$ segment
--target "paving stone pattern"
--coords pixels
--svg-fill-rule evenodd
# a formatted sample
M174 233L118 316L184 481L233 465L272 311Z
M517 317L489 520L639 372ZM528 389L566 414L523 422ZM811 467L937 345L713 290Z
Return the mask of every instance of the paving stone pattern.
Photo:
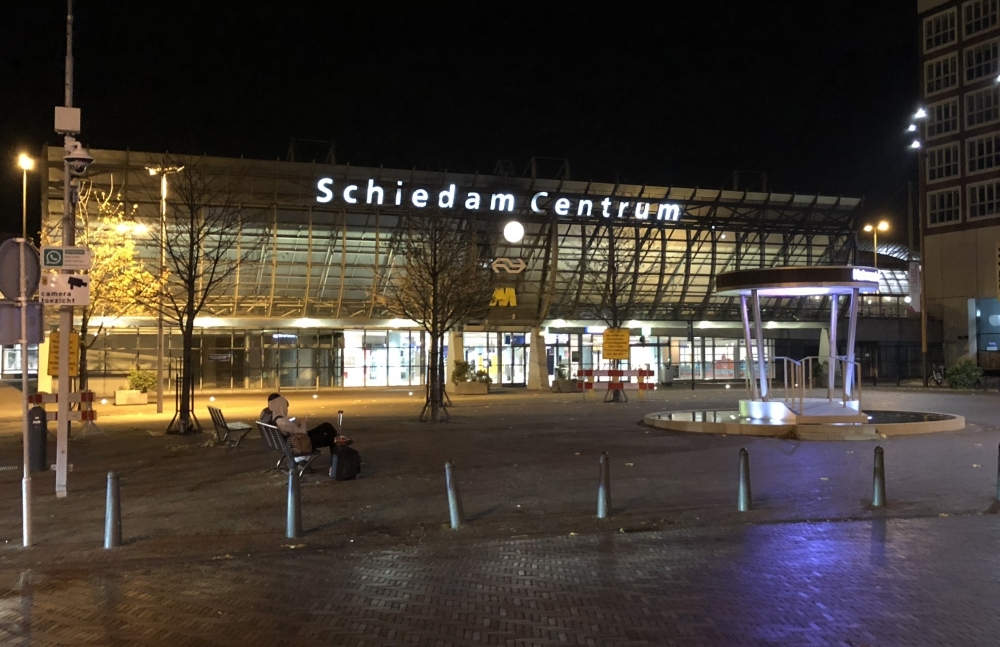
M923 645L997 645L1000 623L994 604L1000 593L1000 576L996 556L1000 541L1000 521L994 515L833 523L753 525L629 534L610 533L529 540L496 540L365 551L320 551L307 547L283 552L172 564L142 564L2 573L8 582L0 591L0 645L25 646L350 645L628 645L836 645L845 647Z

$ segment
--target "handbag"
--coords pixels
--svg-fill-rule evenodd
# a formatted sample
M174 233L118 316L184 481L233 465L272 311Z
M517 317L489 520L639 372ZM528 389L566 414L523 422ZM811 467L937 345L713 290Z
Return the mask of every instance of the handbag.
M308 435L304 433L295 433L290 436L290 443L295 454L309 454L312 450L312 444Z

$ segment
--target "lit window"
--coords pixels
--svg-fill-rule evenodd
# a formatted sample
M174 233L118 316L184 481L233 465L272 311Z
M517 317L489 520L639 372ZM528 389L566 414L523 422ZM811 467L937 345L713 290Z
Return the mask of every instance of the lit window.
M965 60L965 81L970 82L985 78L994 79L998 72L998 61L1000 61L1000 41L992 40L964 50Z
M928 182L940 181L944 179L958 176L960 172L959 153L959 143L955 143L927 150L927 178Z
M997 23L1000 0L974 0L971 2L966 2L963 6L963 11L964 33L966 37L989 29L995 27Z
M930 226L944 224L960 220L960 192L958 188L927 193L928 205L928 217Z
M925 96L930 96L957 87L958 83L957 66L957 54L952 54L947 56L930 61L925 64Z
M956 11L954 9L929 17L924 20L924 51L928 52L952 43L956 41Z

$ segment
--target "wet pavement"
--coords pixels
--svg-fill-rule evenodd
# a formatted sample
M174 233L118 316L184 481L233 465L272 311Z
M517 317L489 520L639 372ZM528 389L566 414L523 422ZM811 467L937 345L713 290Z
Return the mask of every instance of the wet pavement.
M446 543L369 551L294 549L269 554L219 555L212 559L181 563L128 563L91 568L6 572L0 595L0 644L17 646L94 645L303 645L781 645L896 646L907 645L996 645L1000 624L994 602L1000 594L1000 521L993 515L912 520L877 520L860 522L755 525L630 534L601 533L584 536Z

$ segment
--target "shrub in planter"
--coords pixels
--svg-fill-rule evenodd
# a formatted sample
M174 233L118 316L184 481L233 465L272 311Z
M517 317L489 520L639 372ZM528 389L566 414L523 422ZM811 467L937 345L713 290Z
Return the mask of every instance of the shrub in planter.
M487 372L483 370L480 370L475 373L475 375L471 381L477 382L484 383L488 385L492 383L492 380L489 376Z
M134 369L128 373L128 381L129 389L145 393L156 390L156 377L154 372L146 370Z
M951 388L966 389L971 389L978 388L979 384L983 377L983 370L968 359L963 359L948 369L945 374L948 384Z
M454 367L451 378L452 382L456 384L462 383L470 381L472 377L471 372L471 366L469 362L461 360L456 360L454 363Z

